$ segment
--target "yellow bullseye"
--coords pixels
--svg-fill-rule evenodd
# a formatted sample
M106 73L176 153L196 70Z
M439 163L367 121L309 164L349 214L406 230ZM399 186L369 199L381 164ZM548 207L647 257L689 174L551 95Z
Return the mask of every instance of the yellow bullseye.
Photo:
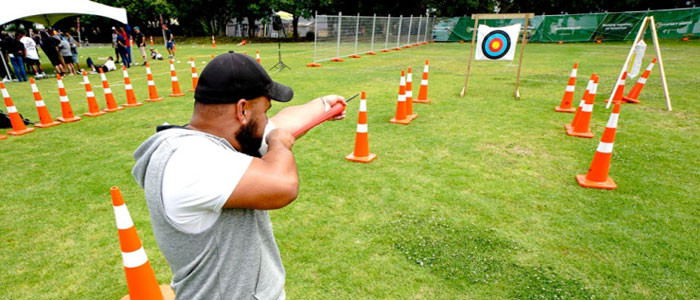
M494 49L498 49L500 46L500 42L496 41L494 41L492 45Z

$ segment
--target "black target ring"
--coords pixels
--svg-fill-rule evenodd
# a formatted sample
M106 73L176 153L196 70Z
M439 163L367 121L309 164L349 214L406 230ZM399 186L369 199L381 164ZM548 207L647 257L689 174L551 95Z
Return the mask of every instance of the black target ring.
M511 47L511 41L509 35L505 31L501 30L494 30L487 34L484 38L481 47L482 52L486 58L494 60L500 59L508 53ZM500 45L496 47L493 45Z

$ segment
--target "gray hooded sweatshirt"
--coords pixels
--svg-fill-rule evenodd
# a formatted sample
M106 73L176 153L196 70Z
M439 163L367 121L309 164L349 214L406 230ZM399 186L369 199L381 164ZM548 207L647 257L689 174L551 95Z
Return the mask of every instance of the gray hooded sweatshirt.
M134 154L137 161L131 173L140 186L144 189L153 229L158 246L169 264L173 273L171 285L178 299L285 299L284 285L285 281L285 273L273 234L272 226L267 211L248 209L223 209L216 222L205 231L195 234L185 232L179 229L168 219L164 208L161 190L164 170L171 155L178 149L183 137L195 136L210 140L227 149L236 151L226 140L203 132L179 128L171 128L157 133L141 144Z

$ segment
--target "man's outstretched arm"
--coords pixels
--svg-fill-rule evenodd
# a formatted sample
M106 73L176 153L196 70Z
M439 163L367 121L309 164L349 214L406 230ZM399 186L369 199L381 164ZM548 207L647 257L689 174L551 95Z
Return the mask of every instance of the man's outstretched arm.
M304 104L286 107L270 119L274 124L276 128L284 129L289 132L295 132L301 128L307 123L319 116L325 113L327 109L339 102L344 102L345 100L342 96L336 95L329 95L312 100ZM343 114L333 119L339 120L344 118L345 112Z

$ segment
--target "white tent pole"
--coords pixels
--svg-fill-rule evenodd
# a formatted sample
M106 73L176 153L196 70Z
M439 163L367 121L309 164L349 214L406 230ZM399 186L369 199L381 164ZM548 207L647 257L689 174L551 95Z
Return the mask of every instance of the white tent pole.
M338 58L340 57L339 52L340 43L342 30L342 12L339 12L338 15L338 28L337 47L337 53L336 58Z
M402 15L400 15L399 20L398 30L396 46L398 49L400 41L400 37L402 21Z
M374 46L373 48L375 32L376 16L376 12L373 16L372 36L371 39L371 47L370 51L374 51Z
M355 39L355 47L354 54L357 54L358 37L359 31L359 25L360 15L358 12L356 19L357 17L356 22Z

